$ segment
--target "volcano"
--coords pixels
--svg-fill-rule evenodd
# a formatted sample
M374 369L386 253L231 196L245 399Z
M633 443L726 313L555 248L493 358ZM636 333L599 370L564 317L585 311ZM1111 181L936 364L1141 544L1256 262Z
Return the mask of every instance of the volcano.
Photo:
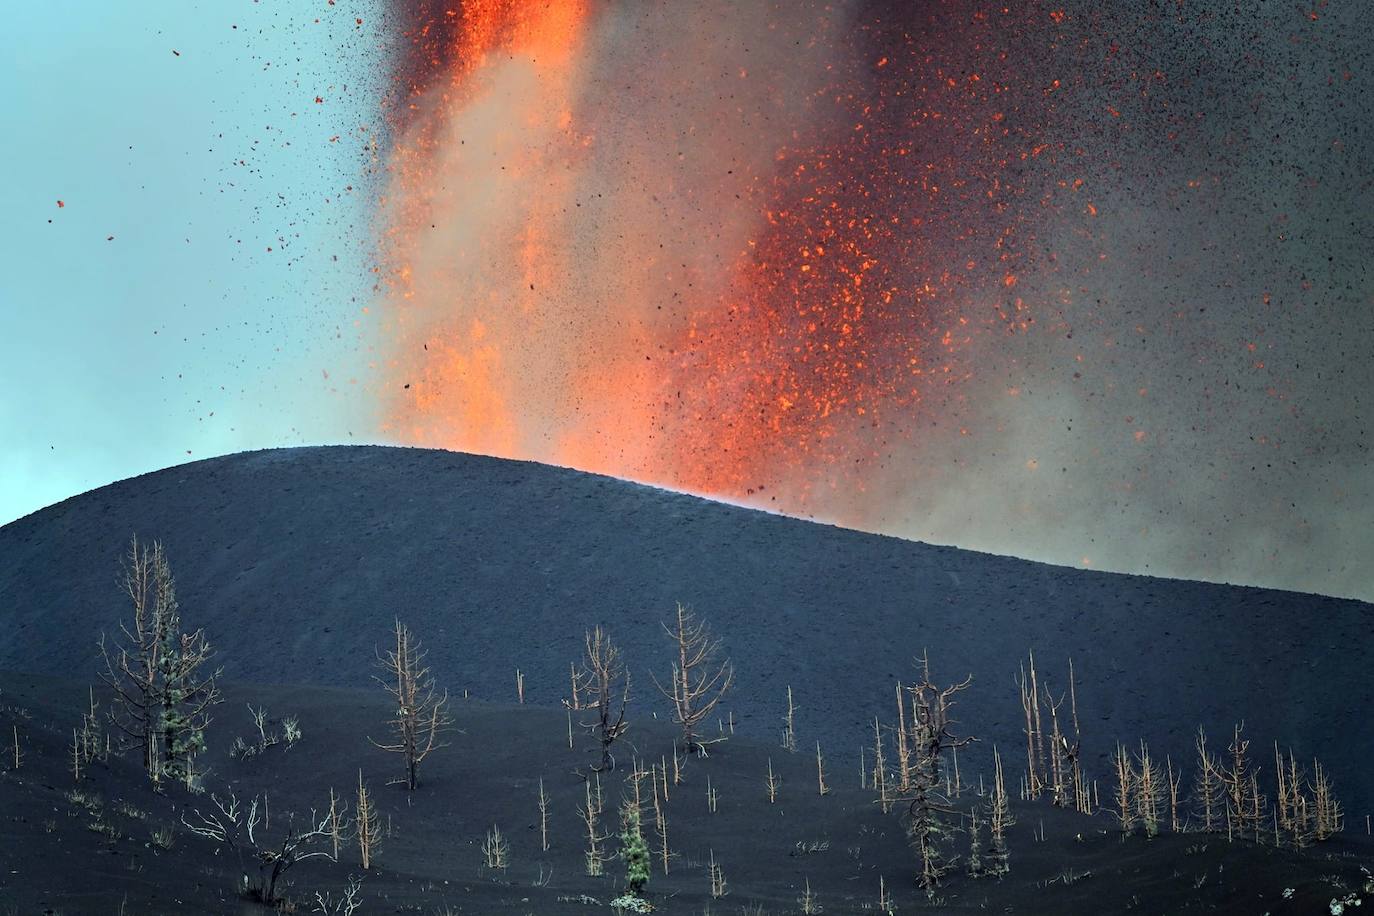
M1374 885L1356 866L1369 856L1365 814L1374 803L1368 744L1370 604L1303 594L1065 568L848 530L559 467L445 451L371 446L297 448L244 453L172 467L80 495L1 527L0 732L0 902L24 912L257 912L247 876L293 835L306 810L335 807L340 789L373 781L383 848L361 872L353 837L277 885L278 899L352 913L339 899L444 913L581 913L623 891L617 865L589 876L576 812L640 768L655 766L666 796L672 705L651 686L668 678L676 650L660 627L685 603L710 623L737 676L705 734L726 739L704 758L674 760L673 800L644 806L656 860L648 895L662 913L705 913L733 886L748 913L827 905L1077 913L1139 907L1168 912L1311 912ZM77 739L111 707L97 676L97 642L129 617L117 572L133 537L162 542L175 577L184 626L203 629L213 645L227 703L216 709L193 783L152 792L138 755L103 755ZM907 818L875 803L871 746L875 717L887 724L895 685L917 682L921 657L941 684L972 677L955 710L957 733L979 739L961 750L950 817L984 810L996 746L1010 773L1012 870L993 880L951 873L928 895L913 883ZM1319 755L1345 811L1346 831L1312 849L1291 849L1276 830L1198 832L1189 782L1170 828L1151 840L1123 835L1110 813L1115 749L1146 746L1182 780L1199 725L1220 753L1241 721L1259 771L1254 791L1271 792L1271 742L1301 762ZM412 794L384 782L395 757L369 741L396 712L371 678L399 617L422 642L435 678L452 694L454 729ZM1072 689L1088 813L1023 797L1029 763L1018 685L1033 652L1046 702ZM588 714L562 711L585 630L601 625L620 647L631 678L631 733L616 746L622 765L592 778L601 750L573 725ZM207 840L205 814L234 797L274 812L244 853ZM778 746L790 703L793 749ZM492 830L508 847L492 865Z
M0 669L94 679L97 638L116 627L125 601L114 578L131 536L160 540L169 552L186 621L204 627L234 681L364 687L395 616L424 638L440 681L477 696L510 699L519 668L528 700L554 706L567 694L568 664L579 656L584 629L601 623L621 642L637 681L652 693L648 672L668 670L670 648L659 626L682 601L711 622L738 668L732 706L736 720L767 736L777 733L790 683L812 731L825 743L857 750L895 682L915 679L914 659L927 652L937 676L974 679L959 708L965 730L1008 751L1025 745L1014 677L1030 651L1051 683L1066 689L1068 660L1073 660L1088 770L1105 778L1114 743L1144 740L1185 760L1198 725L1221 737L1240 721L1258 747L1291 746L1300 758L1322 755L1352 815L1374 807L1374 775L1365 764L1374 691L1366 661L1374 610L1368 603L1312 595L1067 568L852 531L558 467L434 450L366 446L298 448L245 453L178 466L89 491L0 528L0 601L10 622L0 637Z

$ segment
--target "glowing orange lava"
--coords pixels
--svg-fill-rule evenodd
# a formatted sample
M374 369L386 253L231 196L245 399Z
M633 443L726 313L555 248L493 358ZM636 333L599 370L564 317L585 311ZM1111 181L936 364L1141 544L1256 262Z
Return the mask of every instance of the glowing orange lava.
M522 455L512 380L526 369L515 341L547 332L540 298L558 277L556 194L522 199L491 237L453 238L436 230L436 220L454 218L489 205L489 198L510 201L502 186L518 186L526 175L545 170L557 182L557 162L579 143L570 115L574 63L587 14L584 2L533 4L509 0L477 0L443 15L460 17L448 72L436 85L405 99L407 129L395 142L391 157L388 245L393 328L402 357L391 363L392 372L407 379L402 396L390 406L389 428L401 438L422 443L505 456ZM515 294L484 300L472 278L485 258L498 260L514 280ZM476 140L468 147L464 133Z
M1008 163L1037 156L1008 120L1018 106L996 69L970 74L954 66L996 26L976 19L959 42L922 46L892 23L869 24L878 34L854 33L846 20L819 13L799 33L736 48L714 31L728 3L699 22L680 10L615 12L584 3L486 2L464 4L448 44L429 55L429 79L412 87L398 116L387 208L392 357L388 365L387 430L406 442L545 461L738 498L781 494L786 508L803 511L816 488L858 488L898 445L910 443L922 401L934 392L946 400L972 372L967 346L977 333L1029 326L1018 285L1016 185L1002 174ZM769 9L757 31L787 29Z

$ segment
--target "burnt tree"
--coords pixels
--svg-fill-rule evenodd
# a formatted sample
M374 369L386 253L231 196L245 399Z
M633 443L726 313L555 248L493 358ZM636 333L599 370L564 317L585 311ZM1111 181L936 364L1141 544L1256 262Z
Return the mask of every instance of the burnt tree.
M955 736L952 729L957 723L951 714L955 696L971 684L971 676L959 683L946 687L939 687L931 681L928 660L923 654L921 681L905 689L910 694L912 718L910 733L912 768L910 780L909 835L917 851L919 871L917 883L930 894L954 863L946 860L942 848L953 832L948 819L955 814L949 800L941 793L943 757L946 753L973 742L975 738Z
M135 537L123 562L120 583L131 604L131 618L120 623L119 633L110 641L102 634L99 645L104 668L98 676L114 692L109 717L124 749L136 749L151 780L158 786L164 776L191 783L193 756L204 749L204 730L211 720L210 708L219 702L218 671L207 668L214 652L202 629L184 633L173 577L163 547L158 541L145 546Z
M682 727L682 750L704 753L706 745L725 739L720 738L707 742L700 739L697 732L698 724L710 714L733 683L734 669L729 659L717 664L715 660L720 648L720 641L713 638L706 623L697 619L692 611L678 603L674 626L661 624L665 632L673 642L676 656L672 669L671 690L654 679L657 687L674 705L674 722Z
M581 668L573 672L573 695L579 697L580 709L593 712L594 719L580 723L583 728L596 735L601 749L600 764L592 769L599 771L614 769L614 759L610 751L612 744L627 730L626 711L630 686L630 678L619 649L601 627L585 633L585 653ZM563 701L570 710L576 708L571 702Z
M419 785L418 774L419 766L433 750L447 746L439 737L453 724L447 711L448 693L438 691L429 668L423 661L427 654L405 626L397 619L394 626L395 648L378 655L378 665L386 675L374 677L392 697L396 707L396 713L388 723L394 739L388 744L369 739L377 748L401 755L406 772L402 779L394 780L389 784L404 784L411 792Z

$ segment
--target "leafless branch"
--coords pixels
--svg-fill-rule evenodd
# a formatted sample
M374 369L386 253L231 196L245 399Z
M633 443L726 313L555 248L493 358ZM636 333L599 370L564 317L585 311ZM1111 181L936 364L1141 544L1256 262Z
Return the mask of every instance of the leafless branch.
M698 724L710 714L733 683L734 670L729 658L717 666L715 659L720 649L720 640L713 638L706 623L697 619L691 610L678 603L676 612L675 627L660 624L675 644L677 659L672 668L672 689L667 689L654 677L655 686L674 704L675 720L683 729L683 750L703 752L706 744L722 740L702 741L696 731Z
M418 774L419 765L434 750L448 745L439 739L453 724L447 711L448 691L439 694L429 668L423 661L427 654L405 626L397 619L395 625L396 646L384 655L378 654L378 665L387 675L376 679L392 697L397 709L395 716L387 723L393 734L392 743L382 743L368 738L377 748L402 755L405 767L405 777L396 781L413 791L419 785Z
M622 659L620 647L614 645L609 636L599 626L585 634L585 655L581 669L573 672L573 696L589 698L581 704L583 709L589 709L596 715L593 720L578 723L599 738L602 754L600 764L593 769L600 771L614 768L614 761L609 748L629 728L625 718L630 686L630 677ZM572 705L564 701L571 710Z

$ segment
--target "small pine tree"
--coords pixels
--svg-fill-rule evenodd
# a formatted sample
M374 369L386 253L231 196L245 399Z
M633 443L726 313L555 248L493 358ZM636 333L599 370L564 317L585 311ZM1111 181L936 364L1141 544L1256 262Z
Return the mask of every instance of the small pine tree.
M627 885L631 893L638 897L642 894L650 878L651 868L650 850L642 834L638 807L627 803L621 840L621 857L625 860L627 871Z
M971 821L969 829L970 839L970 849L967 864L967 871L970 877L982 877L987 873L982 859L982 846L978 816L976 808L971 813Z
M123 586L132 606L132 620L121 623L118 635L108 642L103 634L99 643L105 670L99 676L114 691L109 716L125 747L140 751L146 771L156 786L166 776L191 783L193 755L204 749L203 731L210 721L210 708L219 702L218 671L207 673L213 650L202 630L184 633L171 569L160 542L147 547L134 538L123 566Z
M163 635L163 645L159 655L163 684L160 726L163 736L163 774L189 785L192 776L191 758L205 749L204 734L205 717L191 714L187 707L195 692L187 662L188 654L183 645L187 638L169 628Z

